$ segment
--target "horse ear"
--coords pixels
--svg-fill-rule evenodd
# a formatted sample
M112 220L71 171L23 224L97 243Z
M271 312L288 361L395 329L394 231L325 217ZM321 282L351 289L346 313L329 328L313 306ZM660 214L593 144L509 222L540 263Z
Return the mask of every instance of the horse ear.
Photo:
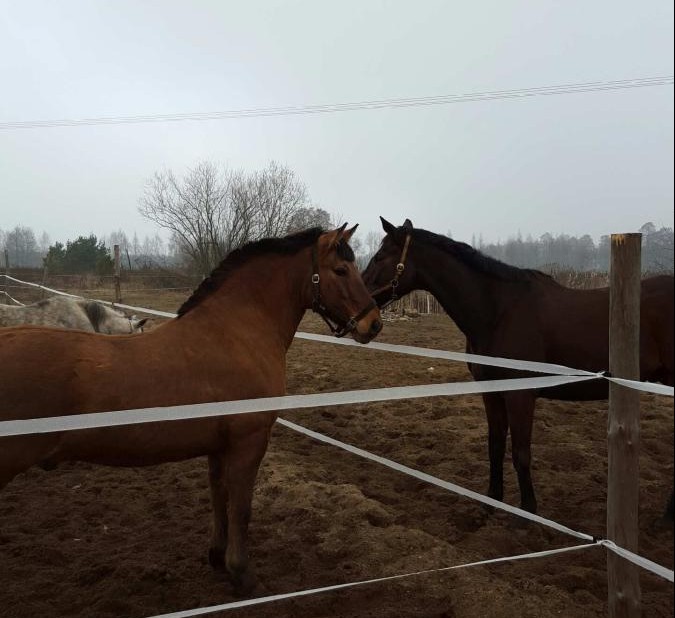
M391 236L395 235L396 229L392 224L382 217L380 216L382 227L386 234L393 235Z
M134 329L137 330L142 329L144 325L145 325L148 319L149 318L143 318L135 323L134 325Z
M402 227L403 227L406 232L410 233L413 229L413 225L410 219L406 218L406 219Z
M329 247L335 246L339 243L343 236L347 223L345 222L342 226L332 232L328 232Z
M343 237L343 239L348 243L354 233L358 227L358 223L351 228L350 229L345 231Z

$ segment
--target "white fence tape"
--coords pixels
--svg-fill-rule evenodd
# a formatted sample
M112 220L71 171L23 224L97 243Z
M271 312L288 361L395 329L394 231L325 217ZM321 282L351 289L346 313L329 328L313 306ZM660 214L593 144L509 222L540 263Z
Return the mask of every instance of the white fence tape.
M25 281L18 279L6 274L0 274L0 277L3 277L11 281L17 282L27 286L36 288L51 292L55 294L60 295L77 298L81 298L81 296L76 295L57 290L47 287L43 285Z
M97 301L111 306L115 308L127 309L128 310L135 311L167 318L175 318L177 314L156 310L148 310L147 308L139 307L107 301Z
M561 365L503 358L433 349L373 342L366 344L360 344L350 339L337 339L331 336L308 333L298 332L295 337L302 339L348 346L357 346L363 349L371 349L398 353L474 364L495 366L517 370L560 375L589 376L595 376L599 374L588 371L576 369Z
M510 562L535 558L540 558L597 547L598 543L593 543L506 557L485 560L458 565L370 579L281 594L272 595L206 607L153 616L152 618L191 618L225 610L235 609L290 599L366 585L437 573L465 568Z
M591 535L576 531L551 520L544 518L462 487L361 449L293 423L284 419L278 419L277 423L320 441L327 443L364 458L452 492L502 510L583 540L596 541ZM618 546L614 542L607 540L598 540L603 546L639 566L673 583L673 571L668 569Z
M553 529L559 532L587 541L594 541L593 536L574 530L556 522L542 517L519 508L488 497L481 494L399 463L372 453L293 423L285 419L278 419L277 423L317 440L339 448L358 456L385 466L402 473L451 492L477 501L494 508L499 509Z
M636 565L657 575L673 583L674 581L674 574L673 570L668 569L617 545L613 541L607 540L601 540L600 544L620 556Z
M656 383L648 383L620 378L610 377L605 377L610 381L629 388L660 395L672 397L674 396L674 387Z
M99 303L116 307L144 313L161 317L172 318L176 317L175 313L166 312L157 310L127 305L96 299L91 299ZM5 274L0 274L0 277L4 277L12 281L32 287L38 288L55 294L75 298L84 298L81 296L64 292L44 286L40 284L33 283L20 280Z
M331 336L302 332L296 332L295 338L338 345L349 346L417 356L484 365L527 371L557 375L606 377L601 374L568 367L563 365L511 359L417 347L373 342L366 344L360 344L350 339L339 339ZM630 388L665 396L675 396L673 387L657 384L608 377L606 378ZM96 300L102 303L121 308L166 318L174 318L177 314L147 308L115 303L108 301ZM63 292L37 284L20 280L0 273L0 277L5 277L13 281L52 292L56 294L80 298L82 297Z
M0 421L0 436L13 436L30 433L46 433L163 421L173 421L249 413L277 411L316 407L442 396L543 388L594 379L598 376L546 376L542 377L476 382L449 383L346 391L228 401L92 413L72 414L63 416Z
M0 291L0 293L1 293L8 298L17 305L20 306L25 306L24 304L19 301L15 299L7 292L3 290L4 291Z

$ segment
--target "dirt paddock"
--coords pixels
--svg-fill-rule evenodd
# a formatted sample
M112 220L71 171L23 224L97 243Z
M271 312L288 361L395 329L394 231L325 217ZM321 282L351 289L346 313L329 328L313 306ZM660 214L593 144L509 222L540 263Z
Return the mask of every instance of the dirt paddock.
M0 495L0 615L9 618L65 617L98 618L136 618L234 601L229 583L206 563L211 513L205 459L140 469L118 469L68 463L49 473L35 468L16 478ZM487 514L482 506L276 425L256 486L250 530L250 552L259 580L256 597L579 544L575 539L500 513ZM425 575L214 614L218 616L332 618L606 616L606 551L596 547L560 556ZM485 416L478 395L298 411L283 415L291 421L482 493L487 489L488 471ZM606 402L577 404L539 400L535 419L533 476L542 515L586 533L604 536L606 487ZM470 375L462 364L296 340L288 356L288 392L297 393L468 380ZM673 528L657 522L673 483L673 400L645 394L642 398L640 553L673 569ZM451 321L445 316L424 316L414 320L388 323L379 341L463 351L464 340ZM667 582L642 571L644 617L673 616L673 586ZM518 504L515 474L509 464L505 468L506 501ZM321 322L308 315L301 329L322 333Z

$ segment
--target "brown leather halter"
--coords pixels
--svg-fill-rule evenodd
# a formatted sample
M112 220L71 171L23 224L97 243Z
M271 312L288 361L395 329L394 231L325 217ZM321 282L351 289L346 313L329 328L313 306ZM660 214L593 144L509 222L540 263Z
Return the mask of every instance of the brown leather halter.
M371 293L374 298L381 293L391 289L391 298L379 305L380 309L384 309L398 299L397 288L399 284L399 280L405 269L405 263L411 241L411 234L407 234L404 244L399 263L396 266L396 271L394 276L390 283L377 289Z
M322 303L320 289L320 279L318 263L317 246L316 243L312 248L312 254L313 272L312 276L313 294L312 310L320 315L326 323L334 335L339 338L344 336L352 332L357 327L357 323L373 309L377 307L377 303L373 300L363 309L357 314L351 318L347 319L333 311Z

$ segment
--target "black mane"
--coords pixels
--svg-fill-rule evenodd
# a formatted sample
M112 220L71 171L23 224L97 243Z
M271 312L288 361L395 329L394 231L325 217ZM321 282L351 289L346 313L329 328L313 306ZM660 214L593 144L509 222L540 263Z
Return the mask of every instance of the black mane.
M93 302L85 302L84 309L86 314L95 332L100 332L100 329L105 317L104 307L100 304L92 301Z
M538 270L517 267L505 263L484 254L467 244L421 229L415 228L412 233L413 244L416 239L428 245L438 248L454 257L475 271L497 279L509 281L528 281L541 278L551 282L555 282L552 277Z
M229 253L183 304L177 312L178 317L182 316L199 304L207 297L218 289L232 272L254 257L270 253L285 255L294 254L315 243L324 230L318 226L280 238L266 238L248 243ZM353 253L347 243L341 242L338 246L338 251L343 259L349 259L345 253L350 252L353 260Z

